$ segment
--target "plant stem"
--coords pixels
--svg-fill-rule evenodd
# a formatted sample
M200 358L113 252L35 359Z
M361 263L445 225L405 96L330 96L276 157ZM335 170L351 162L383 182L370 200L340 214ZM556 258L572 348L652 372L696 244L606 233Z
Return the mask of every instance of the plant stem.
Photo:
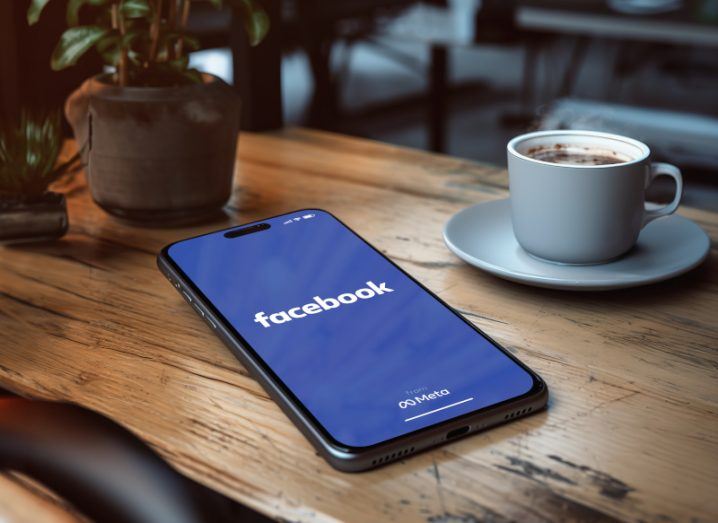
M151 41L150 45L149 58L148 62L155 62L156 60L159 42L161 15L163 4L163 0L157 0L156 2L153 20L150 30L150 35Z
M168 23L169 31L176 32L177 28L177 0L170 0L169 7L168 19ZM175 58L174 46L168 40L167 45L167 58L169 62Z
M186 29L187 24L190 10L191 2L190 0L180 0L182 7L181 12L180 29L183 33Z
M181 15L179 27L180 36L176 46L176 53L178 57L181 57L183 53L183 48L184 36L186 29L191 4L190 0L180 0L181 4Z
M119 78L119 86L125 86L128 84L128 55L127 48L124 43L121 41L119 69L118 68ZM125 30L124 17L119 13L118 4L113 4L117 18L118 26L121 37L124 37L126 32ZM120 0L120 4L124 1Z
M115 64L118 78L118 82L120 86L127 86L127 52L122 42L120 42L120 54L118 63ZM119 14L119 3L116 2L111 5L111 24L112 28L119 31L121 35L124 35L124 24Z

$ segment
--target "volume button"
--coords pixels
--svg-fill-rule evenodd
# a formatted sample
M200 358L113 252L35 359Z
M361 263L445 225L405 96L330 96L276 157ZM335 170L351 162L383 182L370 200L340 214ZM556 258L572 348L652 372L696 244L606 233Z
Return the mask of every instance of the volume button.
M205 317L205 313L204 312L197 304L193 304L194 309L196 310L198 314L200 314L203 318Z
M190 303L193 301L191 297L187 292L183 291L182 292L182 293L187 301Z

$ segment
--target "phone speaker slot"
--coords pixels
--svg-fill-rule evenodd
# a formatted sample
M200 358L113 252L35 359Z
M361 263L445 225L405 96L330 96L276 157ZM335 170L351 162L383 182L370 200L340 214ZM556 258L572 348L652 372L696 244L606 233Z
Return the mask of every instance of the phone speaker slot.
M386 455L376 459L372 461L372 465L378 465L382 464L399 459L411 454L415 451L415 447L412 446Z
M507 421L524 415L529 413L533 411L533 407L526 407L528 408L521 409L505 415L503 419Z

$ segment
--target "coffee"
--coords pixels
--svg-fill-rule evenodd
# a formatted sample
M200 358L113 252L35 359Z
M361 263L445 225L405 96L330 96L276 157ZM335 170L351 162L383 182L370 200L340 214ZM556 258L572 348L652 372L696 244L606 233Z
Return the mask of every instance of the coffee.
M536 146L527 150L525 155L533 159L550 163L558 164L579 166L583 165L588 166L610 165L628 162L631 158L619 152L588 145L572 144L563 144L558 143L548 146Z
M594 264L608 262L629 251L636 243L642 228L654 220L673 213L679 205L682 193L682 178L678 167L663 163L651 163L649 146L628 137L607 133L576 130L557 130L529 133L513 138L507 145L512 227L519 246L534 257L564 264ZM676 188L673 201L665 207L645 206L645 190L657 176L669 176L675 180Z

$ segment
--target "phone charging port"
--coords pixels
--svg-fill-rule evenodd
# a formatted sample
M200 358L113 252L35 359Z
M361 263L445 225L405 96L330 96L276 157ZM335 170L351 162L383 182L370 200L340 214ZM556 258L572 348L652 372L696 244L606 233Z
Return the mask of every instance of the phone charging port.
M455 429L454 429L448 432L446 438L447 440L456 438L461 436L465 434L469 431L470 427L469 426L465 426Z

